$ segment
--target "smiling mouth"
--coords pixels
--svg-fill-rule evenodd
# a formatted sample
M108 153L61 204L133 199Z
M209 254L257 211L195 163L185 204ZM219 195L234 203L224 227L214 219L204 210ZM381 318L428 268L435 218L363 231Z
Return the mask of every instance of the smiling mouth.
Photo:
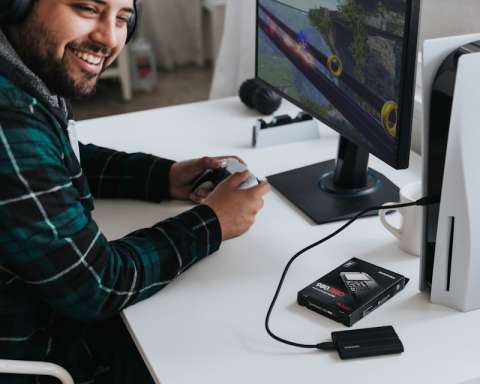
M69 50L78 58L86 63L90 65L100 66L102 64L106 57L90 53L83 51L70 47L69 46Z

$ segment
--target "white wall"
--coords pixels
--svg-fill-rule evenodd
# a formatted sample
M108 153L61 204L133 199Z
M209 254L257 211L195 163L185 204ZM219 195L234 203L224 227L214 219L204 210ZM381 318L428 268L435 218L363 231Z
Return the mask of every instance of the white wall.
M204 64L204 54L202 24L202 5L201 0L142 0L140 11L139 36L146 38L152 46L157 60L157 65L162 68L169 69L188 64L194 64L200 66Z
M478 32L480 31L480 0L422 0L422 13L421 34L422 38L429 38Z
M422 0L422 10L420 30L419 49L421 50L424 39L435 38L456 35L474 33L480 32L480 0ZM414 116L414 127L412 135L412 149L419 153L421 152L421 143L423 119L421 115L421 105L416 104ZM421 71L417 71L417 84L421 84Z

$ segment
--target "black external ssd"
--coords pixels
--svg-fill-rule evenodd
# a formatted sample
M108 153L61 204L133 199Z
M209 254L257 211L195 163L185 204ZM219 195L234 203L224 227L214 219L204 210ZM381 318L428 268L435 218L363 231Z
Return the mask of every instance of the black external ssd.
M405 287L409 280L404 276L359 259L353 258L298 292L297 300L299 304L341 323L347 326L351 326L359 320L394 296Z
M338 352L341 359L350 359L362 357L377 356L401 353L405 351L402 343L392 326L386 326L384 327L368 328L364 329L335 332L332 333L332 340Z

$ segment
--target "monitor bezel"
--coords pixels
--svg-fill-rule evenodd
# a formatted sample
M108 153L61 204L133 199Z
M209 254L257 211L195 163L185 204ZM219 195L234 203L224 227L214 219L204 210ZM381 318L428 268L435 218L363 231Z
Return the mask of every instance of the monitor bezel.
M420 0L406 0L407 4L406 20L404 30L403 55L401 76L400 81L401 87L399 101L399 132L397 150L397 155L395 160L385 158L378 153L375 148L359 143L352 137L347 134L340 128L330 126L323 118L302 105L299 102L259 77L258 72L258 44L259 22L258 12L260 0L256 0L255 18L255 78L263 85L274 91L287 100L319 120L326 125L357 145L363 148L395 169L405 169L409 167L413 121L414 100L415 88L415 80L417 60L418 34L420 15Z

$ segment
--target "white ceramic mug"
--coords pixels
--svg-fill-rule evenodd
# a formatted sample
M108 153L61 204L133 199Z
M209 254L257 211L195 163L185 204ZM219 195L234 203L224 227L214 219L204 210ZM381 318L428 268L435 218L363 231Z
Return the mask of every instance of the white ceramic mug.
M384 227L396 237L399 239L399 248L412 255L420 255L421 221L421 206L413 206L403 208L388 210L384 210L380 211L380 219ZM400 190L400 199L401 203L408 203L413 202L421 198L422 190L421 182L416 182L407 185ZM386 213L393 210L399 212L401 216L401 226L398 228L390 224L387 220ZM399 204L391 202L384 205L388 205Z

